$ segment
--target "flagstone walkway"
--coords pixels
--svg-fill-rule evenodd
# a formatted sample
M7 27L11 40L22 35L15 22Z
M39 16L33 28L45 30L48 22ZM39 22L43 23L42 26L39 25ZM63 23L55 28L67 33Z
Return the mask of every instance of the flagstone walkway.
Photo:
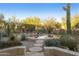
M33 47L29 48L30 54L28 55L35 56L44 56L43 48L44 42L44 40L37 39L33 45Z
M41 40L42 39L37 39L37 41L36 39L34 43L30 42L26 42L27 41L22 42L28 49L28 51L26 53L27 56L44 56L43 48L44 44L44 40L43 39ZM30 47L27 47L27 44L29 43Z

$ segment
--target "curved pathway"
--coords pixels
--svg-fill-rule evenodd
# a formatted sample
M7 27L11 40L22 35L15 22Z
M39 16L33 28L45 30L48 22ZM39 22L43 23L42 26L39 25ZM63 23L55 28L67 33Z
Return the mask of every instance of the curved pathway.
M28 45L26 44L30 43L28 44L32 46L28 47L26 48L28 48L28 52L26 52L26 55L29 56L44 56L43 48L44 44L44 39L47 37L45 36L41 36L37 38L36 38L35 42L31 44L31 43L28 42L28 43L27 42L21 42L26 46Z

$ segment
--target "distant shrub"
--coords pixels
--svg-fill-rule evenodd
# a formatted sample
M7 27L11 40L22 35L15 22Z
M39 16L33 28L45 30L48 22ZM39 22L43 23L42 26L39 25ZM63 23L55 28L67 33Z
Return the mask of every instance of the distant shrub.
M50 40L46 40L45 43L46 46L60 46L60 41L57 39L52 39Z
M23 34L21 37L21 41L27 40L26 36Z
M74 30L73 29L72 34L76 34L79 35L79 29L77 30L78 29Z
M64 29L60 29L59 32L60 35L62 35L66 34L66 31Z
M11 34L9 38L10 41L16 41L16 36L12 34Z
M8 34L6 33L2 33L3 38L4 37L8 37Z
M9 41L7 42L0 42L0 49L7 48L15 46L21 46L23 44L21 42L17 41Z

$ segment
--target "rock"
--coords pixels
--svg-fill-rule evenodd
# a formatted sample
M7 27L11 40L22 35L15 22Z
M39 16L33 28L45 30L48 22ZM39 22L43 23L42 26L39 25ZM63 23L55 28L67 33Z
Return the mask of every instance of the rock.
M39 52L43 50L43 48L41 47L33 47L29 48L29 51L32 52Z
M34 46L38 46L39 47L44 45L42 44L36 44L38 43L34 44Z

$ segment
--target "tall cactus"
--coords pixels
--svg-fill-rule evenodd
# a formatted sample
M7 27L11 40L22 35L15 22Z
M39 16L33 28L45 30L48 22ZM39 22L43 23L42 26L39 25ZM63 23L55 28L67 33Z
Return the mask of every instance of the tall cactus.
M66 13L66 17L67 21L66 19L67 29L67 34L71 34L71 27L70 16L70 3L67 3L67 7L64 7L64 11L65 10L67 14Z
M7 27L6 31L9 37L10 33L10 26L8 22L6 25Z

